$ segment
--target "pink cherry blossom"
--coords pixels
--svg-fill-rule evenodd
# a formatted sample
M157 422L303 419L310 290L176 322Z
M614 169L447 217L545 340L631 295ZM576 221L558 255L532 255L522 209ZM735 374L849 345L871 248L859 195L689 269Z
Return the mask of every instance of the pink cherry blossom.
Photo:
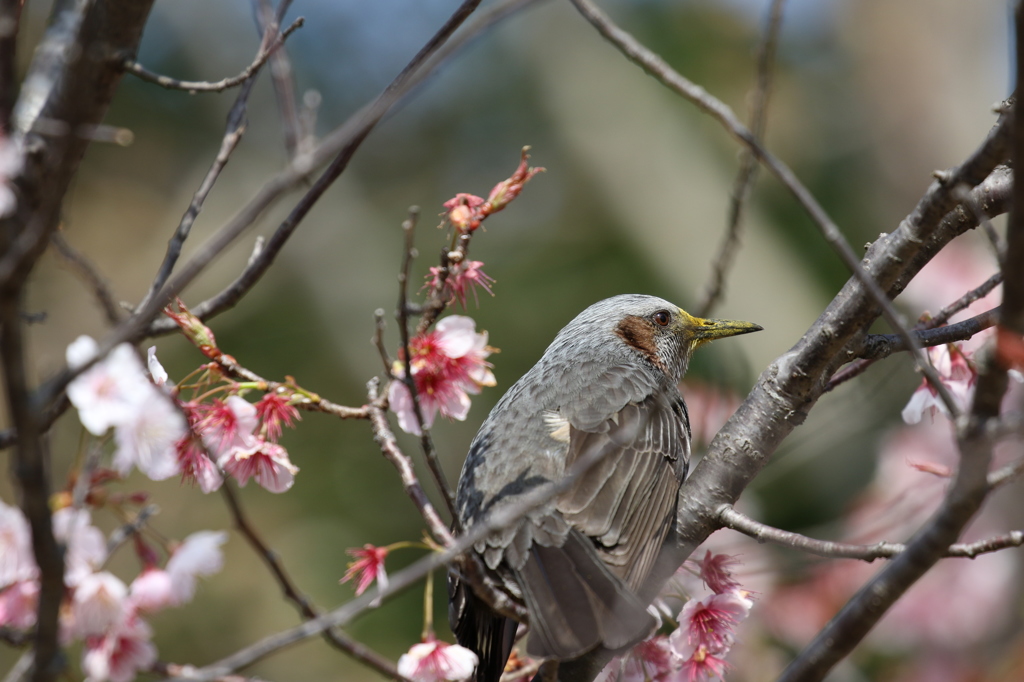
M302 419L296 407L289 403L288 397L277 393L266 393L255 405L256 412L262 424L266 434L266 438L272 441L277 441L282 432L282 424L294 429L294 422Z
M104 358L70 382L67 389L68 398L77 409L83 426L95 435L103 435L110 427L119 425L129 419L152 395L152 387L133 348L128 344L121 344L115 348ZM98 354L98 344L89 336L81 336L67 347L67 361L70 367L77 368L92 360Z
M958 409L962 411L969 408L973 395L974 385L977 379L977 371L963 351L954 344L945 344L928 349L928 356L942 383L946 387ZM903 420L909 424L919 423L925 414L939 412L949 417L949 411L927 379L923 379L921 383L902 412Z
M740 585L733 577L730 569L738 563L737 558L724 554L715 554L711 551L707 550L704 557L699 563L701 576L707 587L717 594L723 594L735 591Z
M489 294L494 295L491 286L494 282L492 278L482 271L483 262L479 261L464 261L449 266L449 272L442 284L441 277L441 268L437 266L430 267L430 273L427 277L428 281L425 287L436 289L441 288L449 303L460 302L463 308L467 308L467 293L473 293L475 302L479 305L477 288L481 288Z
M194 595L197 576L210 576L220 571L223 565L223 553L220 547L228 540L228 534L224 531L199 531L188 536L174 552L167 563L166 570L171 579L174 604L181 604L190 601Z
M724 674L728 665L721 657L710 651L704 645L680 644L675 650L677 655L682 661L679 679L688 682L707 682L714 679L724 679Z
M66 506L53 514L53 529L55 538L65 544L65 583L70 587L76 587L102 565L107 560L106 541L102 532L92 524L89 510L77 510Z
M714 654L722 654L730 648L735 638L734 631L737 625L748 616L753 602L738 591L732 591L724 594L714 594L699 600L690 599L684 606L677 619L680 627L670 635L670 642L677 653L687 650L686 647L702 647L708 652Z
M140 612L155 612L176 604L172 588L172 577L167 571L154 567L150 567L143 570L132 582L129 587L129 597L130 605Z
M128 589L122 581L111 573L105 571L91 574L83 578L75 589L71 602L71 611L74 631L77 636L82 637L101 635L119 626L129 615Z
M259 440L255 434L259 420L255 406L239 396L231 395L225 401L215 400L212 405L206 407L205 412L197 427L210 454L218 460L235 450L252 450L258 447Z
M411 370L420 404L425 428L430 428L438 411L447 418L462 420L467 416L470 405L469 394L478 394L483 386L493 386L496 382L485 359L494 350L487 346L487 334L475 332L475 321L468 317L454 315L441 320L434 330L410 339ZM407 386L400 380L391 381L389 389L389 404L398 417L399 426L408 433L420 435L420 428L416 418L412 398ZM395 373L398 378L404 377L404 362L395 362Z
M356 596L361 595L376 579L380 588L385 589L388 584L388 578L385 568L385 560L389 552L388 547L377 547L366 543L362 548L350 548L345 551L356 560L349 563L347 571L340 582L344 583L358 576L358 581L356 585Z
M39 590L39 584L37 580L23 580L0 589L0 627L8 627L16 629L28 629L35 625Z
M0 590L13 584L34 579L38 573L31 545L31 531L27 520L21 510L17 507L7 505L0 499Z
M88 677L88 682L129 682L134 679L139 671L148 669L156 662L157 654L156 647L151 643L152 632L149 626L140 617L132 615L118 626L100 637L88 638L83 655L82 668Z
M594 682L672 682L677 678L680 665L680 661L671 649L667 637L663 635L656 635L636 645L627 654L615 658L604 669Z
M112 466L123 476L127 475L133 466L137 466L151 480L164 480L180 473L181 467L177 456L176 443L187 434L186 421L180 411L173 405L170 397L151 386L151 397L115 428L116 449Z
M263 441L258 441L254 450L236 448L221 457L218 464L225 472L235 478L241 487L245 486L250 478L254 477L258 484L270 492L281 493L291 488L294 482L294 476L300 470L290 462L287 451L279 444Z
M399 674L413 682L440 682L444 681L457 682L468 679L473 673L478 663L478 658L473 652L459 645L450 645L431 638L430 640L413 645L408 652L400 657L397 666Z
M191 432L177 442L176 450L183 482L197 483L204 494L216 491L223 483L223 478L216 466L207 455L203 446Z

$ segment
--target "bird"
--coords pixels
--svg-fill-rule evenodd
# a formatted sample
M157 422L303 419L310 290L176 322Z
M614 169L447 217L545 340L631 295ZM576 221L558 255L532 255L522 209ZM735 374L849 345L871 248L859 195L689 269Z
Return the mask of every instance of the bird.
M516 522L476 543L472 550L500 590L527 610L529 625L526 653L536 659L572 660L600 647L621 652L652 634L657 622L637 595L674 520L677 495L689 465L690 427L686 405L678 387L695 349L711 340L762 330L760 325L740 321L696 318L663 298L627 293L603 300L585 309L558 333L539 361L500 398L471 443L457 486L456 511L464 531L495 510L513 504L532 489L562 479L578 459L599 459L566 489ZM459 643L477 654L476 682L498 682L514 644L518 622L491 610L454 567L448 577L450 625Z

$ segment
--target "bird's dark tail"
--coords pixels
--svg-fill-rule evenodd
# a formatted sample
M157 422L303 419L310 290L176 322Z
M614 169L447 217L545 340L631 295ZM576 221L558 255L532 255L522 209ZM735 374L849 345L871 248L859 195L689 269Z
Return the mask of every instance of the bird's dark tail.
M474 594L471 588L454 572L450 572L448 578L449 604L449 622L459 644L473 651L478 656L479 661L474 678L475 682L498 682L512 650L518 625L515 620L496 614Z

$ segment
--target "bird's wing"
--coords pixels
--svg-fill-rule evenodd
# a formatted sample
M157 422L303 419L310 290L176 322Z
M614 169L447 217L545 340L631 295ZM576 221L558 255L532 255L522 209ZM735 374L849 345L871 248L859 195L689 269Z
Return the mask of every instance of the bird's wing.
M685 407L680 397L655 393L641 402L627 405L605 422L603 430L586 431L570 427L566 470L585 452L595 447L602 447L607 451L602 460L581 477L572 488L559 498L555 506L571 526L593 541L598 554L611 571L636 593L644 582L675 515L677 493L686 471L689 455L689 437Z
M537 657L574 658L599 645L611 650L627 648L649 634L653 621L635 594L646 577L675 515L676 496L688 459L688 433L684 406L676 393L676 401L657 393L638 403L630 403L590 431L561 423L553 413L544 417L552 438L567 440L566 473L580 459L598 455L599 459L570 489L556 500L554 516L570 526L561 543L545 542L536 531L536 522L523 524L516 535L532 535L532 543L517 547L515 540L506 547L506 559L525 555L517 574L532 619L528 653Z

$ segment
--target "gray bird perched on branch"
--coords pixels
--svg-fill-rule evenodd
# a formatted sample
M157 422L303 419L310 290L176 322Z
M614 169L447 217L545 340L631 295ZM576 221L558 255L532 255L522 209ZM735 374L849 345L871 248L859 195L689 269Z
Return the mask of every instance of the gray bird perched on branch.
M500 399L473 440L458 484L457 511L466 529L495 509L512 504L538 486L564 478L576 461L598 459L567 488L517 523L476 543L475 550L498 587L527 609L530 627L526 650L531 657L561 660L574 659L600 646L612 651L625 649L651 634L655 621L637 595L675 518L677 493L688 468L690 431L686 406L677 386L696 347L715 339L762 330L760 326L745 322L696 318L661 298L643 295L620 295L589 306L560 332L537 364ZM492 611L455 570L449 574L450 622L459 643L478 654L477 682L497 682L510 653L518 623Z

